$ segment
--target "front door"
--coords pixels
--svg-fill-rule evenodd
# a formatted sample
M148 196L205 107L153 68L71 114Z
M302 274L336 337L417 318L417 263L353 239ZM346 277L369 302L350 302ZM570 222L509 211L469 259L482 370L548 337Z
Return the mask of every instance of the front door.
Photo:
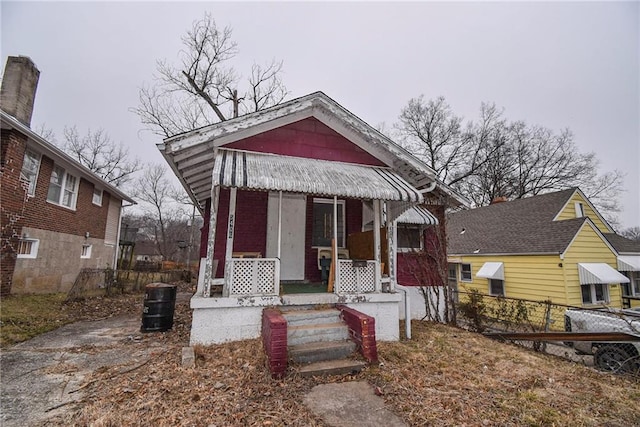
M305 230L306 208L306 195L284 193L282 197L282 232L280 274L281 280L298 281L304 280L305 252ZM279 194L275 192L269 193L268 205L266 257L270 258L277 258Z

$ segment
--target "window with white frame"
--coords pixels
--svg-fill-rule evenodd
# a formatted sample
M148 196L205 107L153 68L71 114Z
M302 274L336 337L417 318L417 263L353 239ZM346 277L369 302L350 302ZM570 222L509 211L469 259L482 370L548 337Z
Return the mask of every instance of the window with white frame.
M608 285L604 284L582 284L581 287L582 300L583 304L590 304L609 303L609 298Z
M490 295L499 296L503 296L505 295L504 286L504 281L500 279L489 279L489 289Z
M18 243L17 250L17 258L29 258L33 259L37 258L38 249L39 245L39 239L21 238Z
M581 218L585 216L583 203L579 202L575 202L574 206L575 206L576 219L577 218Z
M399 250L421 250L423 247L422 230L420 226L400 224L398 224L397 229L397 246Z
M82 259L86 259L91 258L92 246L93 245L87 244L83 244L81 253L81 257Z
M630 280L630 284L631 292L633 296L640 297L640 271L636 271L634 272L630 272L629 276Z
M39 154L27 149L24 156L23 163L20 176L22 180L28 183L28 195L32 197L35 193L37 179L41 157Z
M103 192L103 190L94 187L92 199L93 204L98 206L102 206Z
M78 178L66 172L65 169L59 166L55 166L52 172L47 199L50 202L67 207L71 209L75 209L76 205L78 186Z
M333 237L333 225L334 201L330 199L313 199L312 246L319 247L326 247L331 246L331 241ZM339 247L345 247L345 218L344 211L345 203L343 199L337 202L337 228L338 241L337 243Z
M470 282L472 281L472 275L471 264L465 263L464 263L460 265L461 275L460 273L461 281Z

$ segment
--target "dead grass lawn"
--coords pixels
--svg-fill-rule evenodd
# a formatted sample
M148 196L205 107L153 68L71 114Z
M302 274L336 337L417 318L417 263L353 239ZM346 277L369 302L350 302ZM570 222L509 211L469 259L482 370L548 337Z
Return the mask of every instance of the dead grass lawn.
M83 403L52 422L59 425L113 426L118 425L197 426L325 426L302 403L303 395L317 384L365 379L381 389L387 406L412 426L625 426L640 425L640 383L604 373L550 356L536 353L443 325L413 322L413 340L396 343L379 343L380 366L370 367L357 377L345 376L306 379L293 376L280 380L272 380L265 366L265 357L258 339L196 349L198 357L196 369L181 367L181 347L187 345L190 323L190 313L186 304L180 304L176 310L174 330L166 333L145 334L137 345L146 346L151 339L165 343L149 362L132 370L130 366L116 366L96 372L84 390Z

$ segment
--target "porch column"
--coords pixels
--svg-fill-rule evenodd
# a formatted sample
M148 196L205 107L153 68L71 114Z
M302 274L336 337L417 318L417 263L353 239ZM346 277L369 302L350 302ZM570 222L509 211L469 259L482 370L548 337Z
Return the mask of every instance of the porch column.
M381 257L381 247L380 243L381 239L380 233L381 219L381 200L373 200L373 204L374 216L373 220L374 234L374 255L376 264L375 273L375 291L379 293L381 290L381 273L380 269Z
M333 236L332 261L334 264L334 293L339 289L339 269L338 242L338 219L337 196L334 196L333 211ZM344 216L344 209L343 214Z
M198 289L202 291L204 297L210 297L211 285L215 276L215 272L213 272L213 266L217 217L219 200L220 188L219 186L213 186L211 193L211 202L208 234L207 247L207 255L205 260L204 283L204 289Z
M232 267L232 259L234 235L235 217L236 206L237 190L236 186L229 189L230 190L229 215L227 229L227 237L225 259L225 274L223 290L225 296L229 296L231 283L227 280L233 279L231 271Z
M277 259L280 260L281 258L281 253L282 231L282 202L283 192L279 191L278 215L278 230L277 253Z

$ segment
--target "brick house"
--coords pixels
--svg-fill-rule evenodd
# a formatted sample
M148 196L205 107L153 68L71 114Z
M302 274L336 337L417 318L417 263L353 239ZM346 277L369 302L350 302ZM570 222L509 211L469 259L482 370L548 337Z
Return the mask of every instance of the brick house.
M42 293L68 291L81 268L99 268L114 267L118 244L118 234L123 202L134 203L130 198L31 130L30 125L39 73L31 59L21 56L8 58L2 83L0 111L1 127L1 159L0 166L1 188L0 212L1 232L1 294L20 293Z

